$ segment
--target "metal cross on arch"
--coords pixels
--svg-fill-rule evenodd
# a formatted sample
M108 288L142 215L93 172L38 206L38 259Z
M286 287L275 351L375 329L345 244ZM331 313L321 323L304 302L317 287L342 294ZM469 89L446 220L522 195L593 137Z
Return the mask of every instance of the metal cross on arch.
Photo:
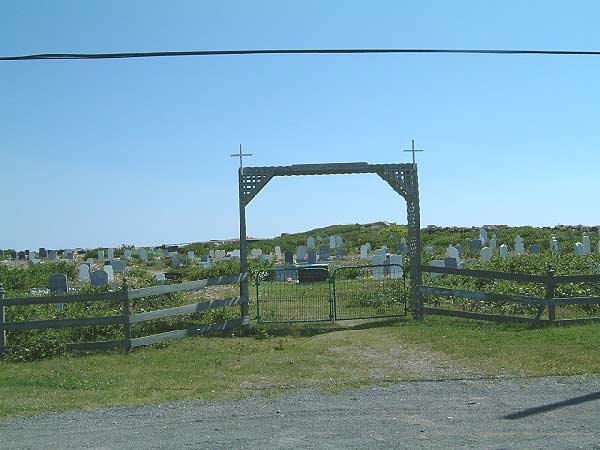
M284 166L240 167L239 172L240 247L241 273L248 273L245 208L250 202L268 183L275 176L346 174L373 173L378 175L406 200L407 208L408 238L410 261L410 282L412 294L412 301L413 317L422 318L422 304L416 288L421 282L421 270L420 213L417 168L416 164L369 164L365 162L348 163L307 164ZM249 280L246 276L240 285L240 297L245 298L249 297ZM249 316L248 303L242 305L242 316Z

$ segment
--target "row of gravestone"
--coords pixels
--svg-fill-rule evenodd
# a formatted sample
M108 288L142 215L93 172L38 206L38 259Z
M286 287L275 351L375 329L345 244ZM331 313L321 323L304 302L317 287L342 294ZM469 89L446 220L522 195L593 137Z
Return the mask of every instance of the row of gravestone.
M92 266L89 262L80 264L78 269L79 271L79 279L83 282L89 282L92 286L97 287L105 286L114 279L114 274L119 273L125 273L126 269L126 261L115 260L103 266L102 270L93 271Z

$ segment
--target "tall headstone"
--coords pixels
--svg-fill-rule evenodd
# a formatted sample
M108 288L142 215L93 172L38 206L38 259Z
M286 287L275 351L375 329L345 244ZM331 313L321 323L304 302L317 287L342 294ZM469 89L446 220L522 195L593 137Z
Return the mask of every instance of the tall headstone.
M97 259L100 261L104 261L105 259L105 257L104 250L98 250L97 253Z
M584 248L584 254L586 255L591 253L591 242L590 237L586 234L584 234L582 239L582 243Z
M509 253L508 247L506 244L502 244L499 248L499 251L500 257L504 258L508 257Z
M296 252L297 262L305 262L307 258L307 247L302 245L297 247Z
M340 248L344 247L344 241L342 237L338 235L336 235L336 248Z
M360 258L363 259L368 259L368 248L366 244L365 245L361 245L360 250Z
M495 250L497 246L497 239L495 233L490 240L489 243L489 248L492 248L490 249Z
M307 240L306 245L307 249L315 249L315 239L311 236L307 238Z
M105 265L103 268L104 272L106 272L108 278L108 282L112 282L114 279L114 273L113 269L111 265Z
M101 271L94 271L90 273L90 281L92 286L95 287L103 287L107 285L108 283L108 273L103 270L99 270Z
M479 240L481 241L482 245L485 245L488 239L488 234L486 230L482 228L479 231Z
M293 258L293 252L289 251L286 251L285 254L285 263L286 265L290 265L294 263Z
M337 248L337 243L336 236L330 236L329 239L329 246L332 250L333 249Z
M524 255L525 251L524 240L522 237L518 236L514 238L515 248L515 253L520 256Z
M328 261L330 256L330 248L327 246L320 246L319 249L319 260L322 261Z
M376 266L372 268L374 280L383 280L385 273L385 268L383 267L385 256L381 254L377 254L372 258L371 265Z
M584 247L582 243L578 242L575 245L575 249L574 249L576 257L577 256L584 256Z
M403 270L404 264L402 255L390 255L389 261L390 265L390 279L401 279L403 276Z
M47 250L44 248L39 248L38 250L38 254L41 260L42 259L46 259L48 255L47 254Z
M193 251L188 251L187 254L187 259L190 263L191 262L195 261L195 252Z
M557 254L559 250L559 246L557 238L553 235L551 238L550 243L550 250L552 254Z
M89 282L90 280L90 266L86 263L84 263L79 265L79 280L83 282Z
M113 248L109 248L108 251L108 259L112 261L113 259L114 261L114 250Z
M48 259L51 260L57 260L58 258L57 251L55 250L49 250L48 253Z
M313 250L312 250L308 252L308 263L311 264L315 264L317 260L316 256L316 252Z
M282 254L282 252L280 246L275 246L275 254L277 258L281 258Z
M493 255L493 250L489 247L483 247L480 252L480 257L482 262L490 262Z

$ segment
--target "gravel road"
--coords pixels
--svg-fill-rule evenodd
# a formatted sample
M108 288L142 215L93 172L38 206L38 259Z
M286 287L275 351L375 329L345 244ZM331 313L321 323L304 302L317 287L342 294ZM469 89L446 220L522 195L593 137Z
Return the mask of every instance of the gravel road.
M531 379L422 381L388 384L381 386L344 391L339 394L325 394L309 391L274 397L259 397L238 401L189 401L135 408L119 408L40 415L32 418L21 418L0 422L0 446L3 450L22 449L117 449L121 450L152 449L387 449L396 448L419 449L463 448L494 449L600 449L600 378L554 377Z

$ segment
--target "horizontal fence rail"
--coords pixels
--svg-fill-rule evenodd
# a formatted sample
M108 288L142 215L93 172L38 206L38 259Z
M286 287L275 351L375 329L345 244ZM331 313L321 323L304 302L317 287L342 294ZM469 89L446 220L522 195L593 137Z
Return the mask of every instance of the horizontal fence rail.
M243 316L238 319L226 320L216 323L199 325L181 330L175 330L148 336L132 338L131 325L164 318L189 315L214 309L248 304L250 298L236 297L200 302L154 311L132 314L130 308L130 300L148 297L154 297L179 292L187 292L200 290L210 286L237 284L247 279L247 274L237 274L228 276L200 280L170 285L164 285L138 289L130 289L125 285L119 291L86 294L34 297L3 298L3 291L0 291L0 306L3 314L0 315L0 334L3 338L0 347L0 353L4 353L7 347L6 331L97 326L123 325L125 340L70 343L66 347L73 350L105 350L119 348L129 349L188 336L193 336L218 331L223 331L248 325L250 320L249 316ZM99 301L116 301L121 303L123 314L114 316L23 321L19 322L6 322L4 312L6 307L30 305L49 305Z
M555 320L555 306L580 305L600 305L600 297L555 297L555 287L562 284L577 283L600 283L600 274L588 275L565 275L555 276L553 271L549 271L547 275L520 274L492 271L448 268L422 265L421 272L464 276L490 280L506 280L521 283L535 283L544 285L546 294L543 298L464 290L443 287L418 285L416 295L421 296L432 295L444 297L454 297L480 301L491 301L520 303L538 307L536 318L530 318L496 314L491 314L440 308L424 307L423 313L484 320L524 322L547 323L562 325L574 323L599 322L600 317L595 317ZM548 310L548 319L541 320L541 313L546 306Z

